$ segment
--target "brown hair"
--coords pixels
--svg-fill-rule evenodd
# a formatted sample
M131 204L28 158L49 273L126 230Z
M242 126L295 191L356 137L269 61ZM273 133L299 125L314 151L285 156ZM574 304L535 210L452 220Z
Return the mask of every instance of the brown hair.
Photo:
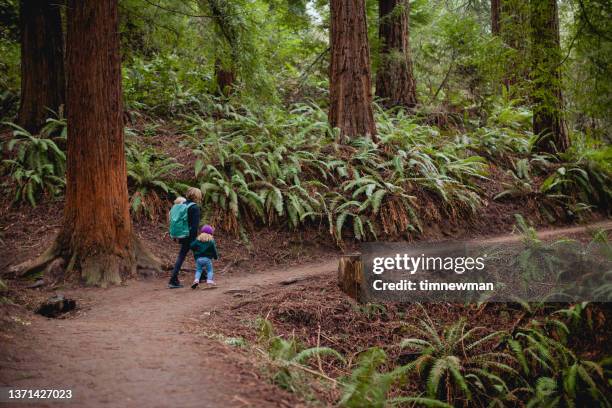
M190 200L197 203L200 203L202 199L202 193L200 189L193 187L189 187L186 192L185 197Z

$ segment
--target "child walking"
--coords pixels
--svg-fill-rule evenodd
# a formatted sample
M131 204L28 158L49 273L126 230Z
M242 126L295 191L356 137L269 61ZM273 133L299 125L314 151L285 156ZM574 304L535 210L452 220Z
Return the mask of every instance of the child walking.
M200 235L190 245L194 255L196 266L195 279L191 287L192 289L196 289L199 285L203 269L206 268L206 284L211 287L216 285L213 279L213 268L212 261L213 259L218 260L218 254L215 241L213 236L214 232L214 228L208 224L202 227Z

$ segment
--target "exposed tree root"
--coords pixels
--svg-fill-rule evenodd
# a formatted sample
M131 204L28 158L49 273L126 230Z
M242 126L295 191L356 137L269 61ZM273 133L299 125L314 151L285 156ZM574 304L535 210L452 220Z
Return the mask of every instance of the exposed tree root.
M133 242L133 246L136 263L137 272L145 276L154 276L158 274L161 270L161 263L160 259L155 256L144 244L140 239L134 237Z
M18 277L26 278L32 276L45 270L45 269L57 256L58 248L57 241L55 241L48 249L35 259L26 261L20 264L16 265L10 267L8 273Z
M39 274L46 275L52 268L56 276L58 268L63 269L65 277L76 276L87 285L91 285L104 287L114 284L120 284L123 279L133 277L138 273L147 276L154 276L161 271L161 261L134 235L132 241L132 250L129 256L123 257L113 253L108 254L92 251L84 255L80 254L77 250L71 250L60 243L58 239L42 254L37 258L11 267L8 272L17 277L26 278Z

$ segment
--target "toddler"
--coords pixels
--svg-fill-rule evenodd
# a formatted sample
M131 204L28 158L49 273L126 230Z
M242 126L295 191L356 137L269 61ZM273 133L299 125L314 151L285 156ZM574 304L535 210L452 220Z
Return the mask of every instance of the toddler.
M218 259L218 254L215 241L213 236L214 232L214 228L208 224L202 227L200 235L192 242L190 246L194 254L196 266L195 278L191 288L196 289L199 285L203 269L206 268L206 284L211 287L216 285L213 279L213 270L212 259Z

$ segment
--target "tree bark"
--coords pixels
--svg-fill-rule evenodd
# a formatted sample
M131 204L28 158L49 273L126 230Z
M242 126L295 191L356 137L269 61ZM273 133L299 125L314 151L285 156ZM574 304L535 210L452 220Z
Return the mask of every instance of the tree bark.
M234 69L228 69L224 68L221 60L217 59L215 62L215 76L217 88L216 93L220 96L228 96L232 91L234 87L234 83L236 76Z
M501 4L503 0L491 0L491 31L493 35L499 35L501 31L501 14L502 6Z
M529 78L530 67L529 60L529 42L526 33L530 31L529 10L529 5L523 0L492 0L492 30L495 35L499 35L507 46L514 51L504 76L504 84L508 89L515 84L527 82ZM494 6L497 11L496 19L498 23L497 32L493 29L493 10Z
M379 0L379 36L381 43L380 59L381 63L377 74L376 95L383 99L383 104L388 107L401 106L412 108L417 104L415 79L409 42L409 0Z
M330 125L340 129L340 138L345 139L360 136L370 137L376 140L376 130L372 107L372 97L369 44L368 46L366 15L364 0L331 0L330 8L331 14L330 42L331 48L331 59L329 75L330 85L330 98L329 119Z
M58 257L65 260L67 272L80 271L80 276L87 284L104 285L121 282L122 277L133 275L138 267L155 271L159 270L159 263L133 235L129 211L126 166L124 150L123 118L118 23L117 0L93 1L70 0L68 5L66 70L69 79L67 90L67 118L69 126L67 145L67 180L63 226L52 247L31 264L23 266L29 271L41 270Z
M232 62L235 64L237 59L238 45L237 43L239 35L232 20L232 16L228 15L231 11L227 9L227 4L219 0L208 0L208 5L212 14L212 18L215 23L218 30L227 43ZM236 76L236 71L234 66L226 67L219 56L215 62L215 76L218 95L229 95L233 89Z
M20 105L17 120L18 124L32 133L37 133L50 115L49 109L57 112L65 102L65 84L63 51L64 47L59 2L52 0L20 0L20 7L21 76L21 90Z
M564 106L562 91L562 80L561 69L562 55L560 45L558 10L556 0L530 0L531 31L532 37L532 80L533 84L532 99L534 104L533 119L533 132L539 136L535 146L538 151L551 153L564 152L569 148L570 142L567 127L563 116Z

